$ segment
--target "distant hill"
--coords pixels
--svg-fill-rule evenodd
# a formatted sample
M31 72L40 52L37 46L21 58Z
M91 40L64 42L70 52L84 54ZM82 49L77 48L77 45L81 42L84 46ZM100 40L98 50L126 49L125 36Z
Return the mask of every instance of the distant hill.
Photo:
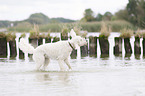
M11 21L0 21L0 28L10 27L9 26L11 25Z
M42 13L37 13L30 15L30 17L29 18L24 21L26 21L32 24L46 24L50 22L50 19L47 17L49 16L47 16Z
M9 27L10 27L13 22L14 27L15 26L16 26L23 23L24 25L24 21L26 24L26 22L31 24L35 24L42 25L50 23L64 23L75 22L75 20L67 19L61 17L59 18L50 18L44 14L42 13L33 13L35 14L31 14L28 19L27 19L20 21L7 21L9 20L5 21L0 20L0 28Z
M59 18L51 18L51 21L62 22L64 23L75 22L75 20L66 19L61 17Z

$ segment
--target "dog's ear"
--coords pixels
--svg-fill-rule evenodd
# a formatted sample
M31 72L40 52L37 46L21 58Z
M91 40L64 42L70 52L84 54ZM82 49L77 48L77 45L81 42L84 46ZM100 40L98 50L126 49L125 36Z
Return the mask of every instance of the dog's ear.
M73 29L71 29L70 34L72 38L76 37L76 34Z

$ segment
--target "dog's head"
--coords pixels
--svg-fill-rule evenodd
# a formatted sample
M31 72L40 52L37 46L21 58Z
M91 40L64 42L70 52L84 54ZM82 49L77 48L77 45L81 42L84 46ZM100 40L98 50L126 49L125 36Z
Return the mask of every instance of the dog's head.
M71 29L70 34L72 38L71 40L74 44L76 48L80 46L88 45L87 44L87 43L85 39L86 38L80 37L82 36L77 36L73 29Z

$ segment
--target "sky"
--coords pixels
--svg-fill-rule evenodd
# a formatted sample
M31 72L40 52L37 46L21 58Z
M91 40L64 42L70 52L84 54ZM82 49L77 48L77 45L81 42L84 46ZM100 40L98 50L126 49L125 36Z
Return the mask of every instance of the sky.
M128 0L0 0L0 20L8 20L13 21L18 20L23 20L29 18L30 15L34 13L40 13L40 12L48 16L49 18L62 17L69 19L78 20L82 18L84 13L85 9L90 8L91 8L94 13L95 17L98 13L104 14L107 11L109 11L114 14L117 11L125 8L128 2Z

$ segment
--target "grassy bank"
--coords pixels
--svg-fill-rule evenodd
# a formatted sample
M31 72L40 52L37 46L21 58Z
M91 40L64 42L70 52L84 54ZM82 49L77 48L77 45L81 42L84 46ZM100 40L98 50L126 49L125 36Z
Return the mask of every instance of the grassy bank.
M40 32L49 32L47 31L56 32L61 32L62 28L62 24L63 26L64 24L68 26L70 28L71 28L70 26L78 25L82 27L82 30L85 30L89 32L100 32L101 28L101 26L102 22L88 22L84 23L81 22L77 23L52 23L44 25L39 25ZM105 21L104 23L109 27L111 27L113 33L114 32L121 32L119 31L125 28L134 30L137 28L135 27L131 24L129 22L123 21ZM29 25L23 24L24 25L19 26L21 25L13 27L12 27L8 29L9 31L24 32L29 32L33 27L33 25Z

